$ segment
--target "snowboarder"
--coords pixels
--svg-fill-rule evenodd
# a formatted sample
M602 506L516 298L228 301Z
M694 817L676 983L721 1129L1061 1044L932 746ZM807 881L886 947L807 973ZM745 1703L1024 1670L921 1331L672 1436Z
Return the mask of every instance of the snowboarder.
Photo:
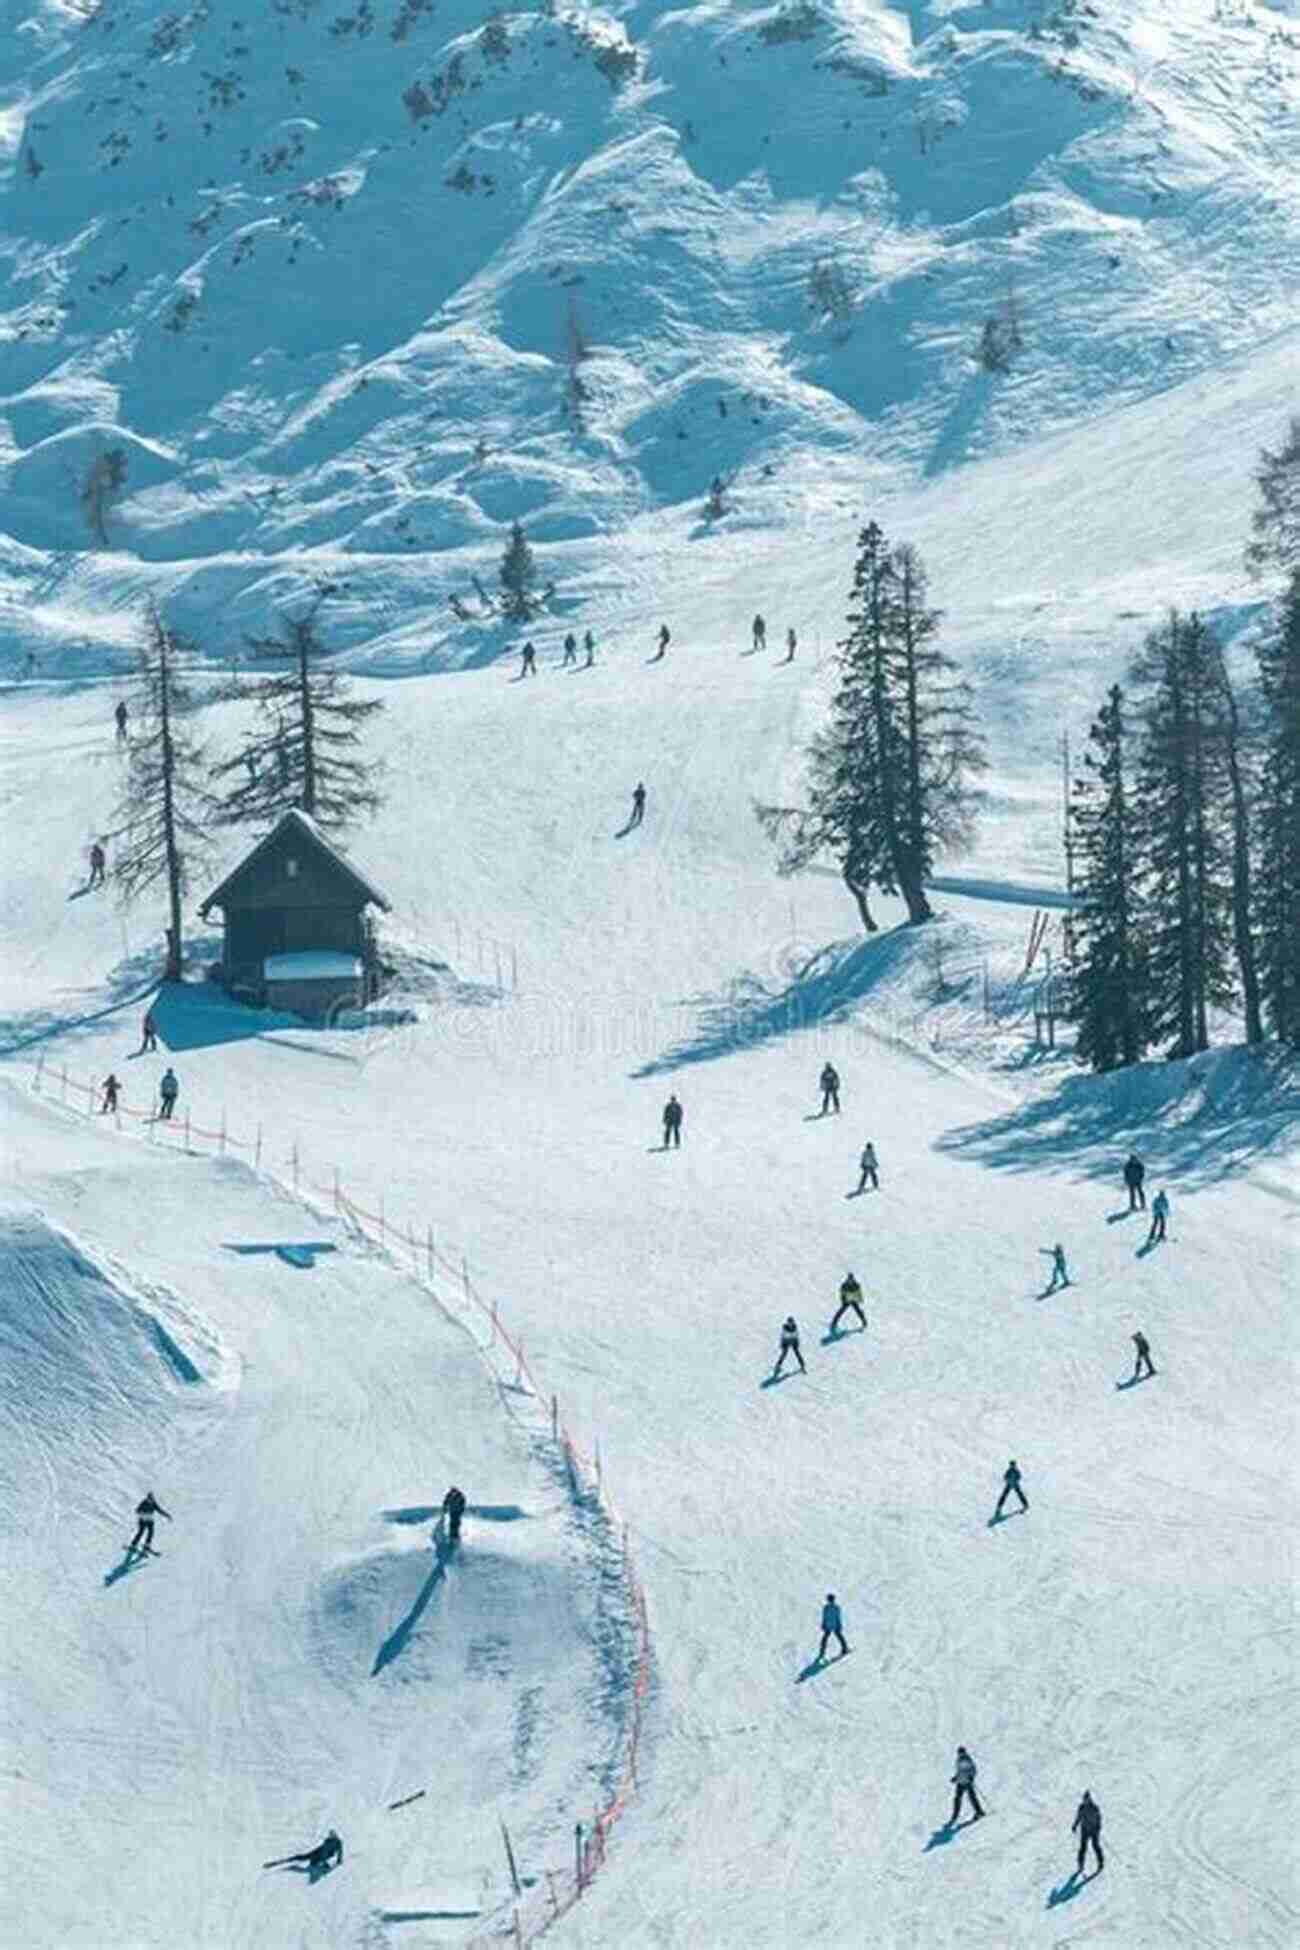
M536 674L536 655L535 648L531 641L526 641L522 649L522 658L521 677L530 674Z
M849 1271L839 1289L839 1304L830 1326L830 1333L834 1335L845 1312L851 1309L857 1314L863 1330L867 1329L867 1321L862 1305L862 1289L853 1272Z
M564 644L563 666L576 666L577 656L577 644L575 635L570 631L565 637Z
M753 651L757 652L765 648L765 636L766 630L765 621L761 614L756 614L752 625Z
M309 1850L297 1853L262 1864L264 1868L303 1863L311 1870L327 1870L336 1863L341 1865L343 1858L343 1844L337 1832L331 1829L322 1841Z
M1022 1511L1027 1511L1029 1506L1021 1486L1021 1473L1016 1459L1010 1459L1004 1474L1004 1485L997 1504L994 1515L995 1522L1001 1515L1004 1503L1013 1490L1019 1500Z
M674 1092L663 1108L663 1148L668 1150L670 1143L675 1147L680 1148L683 1107Z
M1067 1287L1070 1283L1063 1246L1059 1243L1050 1248L1039 1248L1040 1253L1050 1257L1052 1261L1051 1278L1044 1294L1049 1294L1061 1287Z
M110 1072L102 1085L103 1099L101 1106L101 1114L116 1113L118 1106L118 1098L121 1085L114 1073Z
M1152 1220L1147 1245L1166 1240L1166 1227L1169 1210L1169 1202L1167 1194L1163 1188L1156 1193L1152 1203Z
M153 1554L153 1540L156 1516L161 1516L171 1521L170 1515L157 1501L151 1491L137 1504L135 1512L138 1522L136 1534L127 1547L128 1553Z
M584 646L586 654L584 668L591 668L594 663L595 641L592 631L588 629L584 634Z
M639 782L634 789L632 809L629 825L634 827L641 824L644 816L646 793L645 785Z
M1102 1816L1100 1808L1093 1800L1089 1790L1085 1790L1072 1825L1072 1831L1079 1834L1079 1846L1077 1862L1077 1874L1083 1875L1086 1850L1090 1842L1094 1853L1098 1873L1104 1869L1104 1858L1100 1843Z
M90 871L88 887L103 885L105 881L106 857L103 845L98 841L91 845L89 855Z
M1156 1372L1151 1359L1149 1343L1140 1329L1131 1336L1136 1350L1136 1356L1133 1378L1134 1382L1142 1377L1144 1366L1148 1376L1154 1377Z
M873 1189L879 1189L877 1158L873 1143L867 1140L860 1158L860 1180L856 1196L864 1193L869 1178Z
M651 661L656 661L664 658L671 636L669 628L666 623L661 625L658 640L658 649L655 656Z
M832 1636L838 1640L841 1658L850 1652L842 1630L842 1614L834 1593L828 1593L821 1614L822 1637L817 1658L819 1663L825 1662L828 1643Z
M160 1102L159 1117L164 1120L171 1120L179 1093L179 1082L173 1069L169 1065L162 1078L160 1084Z
M443 1501L442 1508L447 1518L449 1544L455 1545L459 1540L462 1520L466 1506L466 1500L462 1491L453 1485L446 1494Z
M822 1097L821 1115L824 1116L832 1110L838 1114L840 1110L839 1095L840 1078L833 1065L829 1061L824 1065L819 1081Z
M128 707L125 701L119 701L116 706L114 714L116 727L116 738L119 743L126 742L128 734Z
M957 1825L964 1800L968 1798L972 1809L974 1819L981 1819L984 1813L975 1790L976 1764L964 1746L959 1745L956 1753L955 1770L950 1782L955 1788L953 1807L948 1826L953 1827Z
M1131 1153L1124 1166L1123 1171L1124 1182L1128 1190L1129 1198L1129 1211L1146 1208L1144 1187L1145 1167L1135 1153Z
M785 662L790 662L794 660L797 644L796 630L792 627L788 629L786 638L787 652Z
M157 1047L157 1035L155 1022L151 1010L144 1015L142 1027L142 1041L140 1054L155 1051Z
M801 1351L798 1328L794 1316L787 1316L781 1327L779 1354L773 1372L773 1379L779 1379L787 1356L792 1353L798 1362L800 1371L806 1374L807 1370Z

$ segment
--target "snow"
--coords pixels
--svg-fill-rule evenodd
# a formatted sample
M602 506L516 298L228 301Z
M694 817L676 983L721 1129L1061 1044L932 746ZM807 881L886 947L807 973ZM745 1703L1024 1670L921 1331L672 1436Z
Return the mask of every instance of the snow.
M331 951L299 951L264 958L263 971L266 980L289 982L303 980L361 976L362 965L358 957Z
M571 1495L550 1440L547 1396L594 1455L647 1600L653 1668L637 1785L591 1891L551 1932L557 1946L986 1946L1282 1950L1300 1937L1294 1846L1295 1333L1300 1103L1294 1065L1234 1046L1096 1081L1032 1038L1045 956L1024 968L1035 909L1060 955L1059 754L1168 603L1203 609L1240 657L1268 595L1241 572L1255 454L1295 409L1296 9L1094 4L1077 50L1030 40L1023 7L827 5L814 43L762 41L771 10L648 7L589 15L597 39L632 35L646 64L616 92L568 27L507 15L508 64L477 51L478 11L376 9L372 35L300 7L238 37L229 6L175 17L121 0L89 22L42 3L4 52L7 228L0 637L38 670L5 690L0 1320L6 1849L0 1940L7 1948L461 1942L510 1922L502 1818L535 1903L616 1781L628 1728L633 1637L618 1574L622 1538ZM200 679L223 685L244 638L330 577L324 633L384 713L365 728L385 806L346 839L392 900L380 937L399 974L381 1005L328 1028L238 1006L200 979L157 992L158 1053L137 1053L160 962L162 906L84 888L87 845L110 828L121 766L111 712L146 595L201 640ZM791 796L830 687L859 523L918 544L990 735L989 805L969 857L943 862L935 928L908 932L887 899L869 941L833 875L778 880L751 801ZM557 599L533 630L542 674L522 683L499 618L453 623L445 599L493 582L506 522L525 513ZM131 450L108 549L86 550L67 474L106 441ZM996 384L968 355L1013 271L1030 330L1023 367ZM805 303L810 263L834 254L859 267L862 300L845 343ZM1169 1242L1147 1253L1117 1173L1134 1146L1172 1198ZM433 1291L335 1214L342 1196L438 1254ZM592 347L588 431L560 415L568 294ZM1105 1811L1106 1874L1072 1889L1070 1821L1085 1785ZM337 1826L345 1867L315 1885L259 1867ZM151 1487L169 1511L156 1560L117 1576L135 1501ZM989 1820L945 1839L956 1743L973 1752ZM459 41L471 84L446 113L412 122L401 92L444 72ZM853 1656L800 1682L833 1588ZM440 1565L430 1534L452 1480L470 1500L463 1551ZM864 1284L869 1332L822 1340L848 1267ZM764 1389L786 1312L799 1318L810 1372ZM1030 1514L987 1527L1009 1456L1022 1466ZM530 1399L473 1293L521 1339L542 1398ZM735 468L734 513L710 529L699 512L710 475ZM249 842L226 832L191 893L219 884ZM559 639L591 623L595 669L562 671ZM219 935L189 912L190 978L218 953ZM1062 1240L1075 1284L1046 1298L1043 1248ZM815 1116L826 1057L843 1077L843 1116ZM686 1106L682 1151L658 1149L667 1092ZM1150 1338L1158 1378L1126 1390L1138 1327ZM880 1153L881 1192L852 1197L864 1139ZM186 1117L148 1121L170 1062ZM242 707L215 700L206 729L229 750ZM120 1075L121 1127L80 1086ZM496 188L431 192L461 165ZM774 650L747 655L756 607ZM224 75L246 99L204 106ZM622 831L640 777L646 823Z

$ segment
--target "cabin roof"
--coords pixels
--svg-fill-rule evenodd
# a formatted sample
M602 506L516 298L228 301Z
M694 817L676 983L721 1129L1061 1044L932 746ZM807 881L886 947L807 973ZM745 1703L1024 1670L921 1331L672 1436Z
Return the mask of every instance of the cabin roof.
M325 837L314 820L299 808L291 808L277 822L237 864L219 885L201 904L200 913L205 914L214 906L227 907L231 893L237 891L239 882L262 855L285 837L300 837L324 855L341 878L350 884L362 903L373 903L385 912L390 911L390 903L384 894L355 867L335 844Z

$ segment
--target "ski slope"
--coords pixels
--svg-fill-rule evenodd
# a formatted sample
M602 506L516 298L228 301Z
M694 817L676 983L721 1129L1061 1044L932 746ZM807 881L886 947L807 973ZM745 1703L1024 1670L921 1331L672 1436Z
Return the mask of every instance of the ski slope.
M595 670L517 680L515 663L382 685L386 809L353 844L392 902L409 981L365 1027L325 1032L232 1009L199 983L161 996L159 1055L132 1056L157 934L148 912L80 891L79 859L113 797L112 685L32 686L9 696L8 1074L21 1093L37 1063L123 1077L128 1106L146 1108L170 1059L195 1122L265 1138L280 1173L295 1141L317 1174L464 1253L582 1441L598 1448L648 1596L655 1675L640 1789L594 1888L554 1935L573 1944L847 1944L920 1944L1287 1945L1297 1930L1289 1757L1293 1745L1295 1093L1288 1071L1232 1050L1094 1085L1057 1060L1025 1066L1027 1024L1014 1016L985 1042L970 987L936 1021L926 940L901 930L855 943L850 903L832 878L777 881L748 804L788 779L828 677L812 660L785 668L699 626L650 669L648 642L605 641ZM42 1739L61 1719L65 1668L78 1675L72 1723L117 1724L119 1674L88 1672L107 1596L158 1643L213 1647L166 1707L184 1726L157 1772L144 1731L100 1740L97 1785L77 1806L131 1806L142 1774L168 1809L164 1860L191 1866L216 1822L223 1858L203 1879L205 1941L424 1942L452 1925L384 1916L498 1905L506 1889L490 1833L497 1808L521 1831L527 1872L560 1866L611 1749L620 1704L589 1675L592 1569L554 1570L566 1519L515 1453L506 1469L499 1404L450 1346L424 1298L343 1252L307 1273L225 1250L305 1223L230 1167L172 1159L47 1102L15 1111L17 1196L131 1294L163 1287L244 1383L198 1415L206 1437L156 1449L114 1432L116 1467L60 1546L57 1598L38 1534L7 1602L58 1620L57 1658L29 1649L17 1673ZM453 1474L474 1502L518 1502L536 1521L474 1542L446 1596L468 1609L467 1640L492 1637L514 1573L493 1561L522 1537L556 1612L488 1702L483 1743L459 1751L456 1686L440 1665L453 1605L413 1635L400 1703L366 1688L376 1645L419 1576L383 1511L434 1501ZM161 1891L158 1936L140 1935L130 1862L100 1853L82 1881L36 1789L25 1789L19 1943L172 1941L189 1866ZM131 1463L174 1511L161 1562L105 1595ZM1026 929L1023 907L951 894L937 937L976 936L1009 998ZM355 1853L312 1903L256 1868L334 1821ZM1170 1243L1144 1258L1117 1179L1133 1143L1174 1199ZM556 1693L536 1786L511 1777L507 1727L537 1660ZM976 1754L989 1821L938 1846L956 1741ZM1084 1785L1106 1812L1107 1873L1072 1892L1069 1820ZM852 1658L800 1683L828 1589L843 1601ZM847 1266L866 1289L870 1332L820 1344ZM1028 864L995 807L975 878L1008 881ZM810 1374L763 1389L786 1311L803 1325ZM435 1804L400 1832L382 1807L422 1766L436 1776ZM987 1528L1008 1455L1023 1467L1031 1514ZM817 1120L816 1074L829 1054L844 1077L844 1116ZM1044 1301L1041 1248L1063 1240L1076 1284ZM672 1087L686 1106L681 1153L659 1151L659 1107ZM1159 1379L1123 1392L1137 1326L1151 1338ZM868 1134L882 1161L881 1194L850 1198ZM619 838L636 778L650 788L645 826ZM451 1863L481 1896L437 1899ZM33 1427L11 1455L10 1482L29 1474Z

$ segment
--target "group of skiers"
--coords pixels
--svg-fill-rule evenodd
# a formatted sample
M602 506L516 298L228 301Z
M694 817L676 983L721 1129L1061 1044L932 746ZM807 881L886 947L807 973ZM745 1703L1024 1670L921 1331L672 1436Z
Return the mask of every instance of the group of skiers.
M160 1081L158 1119L164 1121L172 1120L180 1090L179 1079L169 1063ZM111 1070L100 1086L101 1094L100 1114L117 1114L123 1083ZM143 1017L141 1046L136 1055L156 1052L158 1042L156 1021L151 1009Z
M536 648L530 639L524 643L521 650L521 677L537 674ZM562 667L578 667L578 639L571 630L563 640ZM595 637L589 628L583 635L584 660L581 668L593 668L595 657Z
M1086 1852L1091 1845L1096 1863L1096 1873L1104 1869L1104 1858L1100 1843L1102 1819L1100 1807L1092 1798L1090 1790L1085 1789L1071 1826L1071 1832L1079 1837L1076 1875L1083 1876ZM963 1804L970 1803L972 1821L983 1819L985 1812L977 1795L975 1784L977 1770L975 1761L966 1748L958 1745L954 1770L949 1782L955 1789L952 1810L946 1826L949 1832L959 1825Z

